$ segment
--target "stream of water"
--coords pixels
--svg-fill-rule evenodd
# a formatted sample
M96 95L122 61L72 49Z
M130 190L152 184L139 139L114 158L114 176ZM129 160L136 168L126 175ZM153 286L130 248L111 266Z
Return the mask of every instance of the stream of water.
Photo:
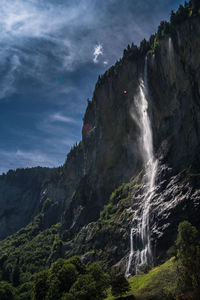
M149 96L148 87L147 57L145 60L144 74L144 78L140 79L139 91L135 99L136 110L137 116L137 122L140 129L141 137L141 149L143 157L145 168L145 184L143 200L141 204L142 206L141 214L138 220L137 228L133 227L131 228L130 237L130 252L125 275L128 277L131 275L131 269L133 262L135 267L135 273L138 273L140 266L144 264L152 264L152 255L150 238L149 217L151 202L154 193L155 187L155 181L157 170L157 162L154 156L153 148L153 144L152 129L150 120L148 112L148 100ZM134 246L134 240L133 233L137 230L137 241Z

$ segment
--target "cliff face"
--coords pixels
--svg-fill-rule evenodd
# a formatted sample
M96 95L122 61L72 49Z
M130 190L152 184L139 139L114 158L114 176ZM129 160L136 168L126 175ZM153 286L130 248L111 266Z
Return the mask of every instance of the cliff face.
M161 42L160 48L151 62L149 74L150 88L152 95L152 113L153 131L155 139L155 149L160 162L157 179L158 189L152 205L151 219L152 237L155 248L155 257L159 260L175 238L178 223L186 219L190 221L200 229L199 219L200 195L199 191L200 185L200 154L199 150L200 142L200 56L199 52L200 46L199 36L200 32L200 21L198 16L177 26L174 36L166 38Z
M139 133L137 127L130 114L130 108L132 107L133 97L137 88L139 75L143 69L143 58L137 64L133 61L127 61L119 67L119 71L107 78L104 83L97 85L94 93L92 102L89 102L84 119L82 134L83 134L82 144L84 155L84 177L82 178L70 205L66 211L64 218L64 227L74 232L78 230L84 225L98 218L100 211L107 202L112 191L123 182L127 182L142 167L142 160L138 143L138 139ZM127 94L123 93L127 90Z
M84 225L70 246L67 255L86 253L82 257L87 260L102 259L107 266L115 265L125 271L125 268L130 248L130 227L134 227L135 217L141 209L141 203L144 196L143 180L141 175L139 182L136 176L142 168L141 150L139 146L139 129L133 118L135 106L134 99L138 92L139 79L143 76L144 58L136 60L129 58L124 60L120 67L116 66L111 76L106 78L103 83L96 87L92 103L89 104L85 117L84 124L90 124L92 129L87 135L83 136L83 142L86 152L87 169L81 192L77 192L70 207L65 216L68 220L66 230L74 228L76 232ZM154 258L154 263L161 262L166 256L166 251L173 243L176 236L178 222L188 219L200 229L199 219L200 207L200 156L199 152L200 138L200 45L200 22L198 17L186 21L177 26L172 36L166 36L160 42L155 52L148 52L148 77L150 98L149 109L153 132L155 156L158 160L158 169L156 179L156 191L151 203L150 214L150 221L151 241ZM108 201L108 196L116 186L130 181L129 193L124 196L123 192L118 200L111 204L112 208L104 215L105 221L101 216L97 222L89 223L95 220L102 205ZM85 200L81 197L84 193ZM134 239L136 239L136 227ZM127 94L122 93L126 90Z
M172 166L174 170L180 170L187 166L195 160L198 153L198 149L200 140L199 135L200 121L199 117L200 99L200 57L199 53L200 43L199 39L200 27L199 18L195 18L185 22L177 27L173 37L166 38L162 41L159 49L154 56L149 59L151 61L149 74L150 88L152 95L152 99L153 115L152 119L153 123L153 131L155 139L155 149L158 153L162 152L161 156L163 161L166 160L168 165Z
M106 266L114 265L118 268L125 269L130 248L130 229L133 228L134 242L136 238L136 221L145 194L144 183L144 168L141 148L139 127L135 118L136 105L135 100L138 90L140 80L144 75L145 54L136 57L128 52L124 58L98 80L92 100L88 105L84 118L81 143L73 148L68 155L65 165L57 170L47 171L41 169L31 182L27 181L30 176L29 171L21 171L26 179L17 181L15 175L11 181L8 174L0 178L1 199L0 204L2 208L0 238L4 237L24 226L41 210L46 200L51 199L50 206L44 215L44 229L61 220L61 236L63 241L62 255L65 257L80 253L85 261L91 261L97 259L103 260ZM188 219L200 229L199 219L200 207L200 156L199 152L200 136L200 24L199 17L192 17L174 28L173 35L166 35L160 40L156 50L147 52L149 100L149 112L153 134L154 153L158 161L155 193L151 201L150 214L150 227L152 248L155 263L160 262L165 258L166 251L172 244L175 238L178 223L183 220ZM19 202L21 207L19 212Z
M43 216L43 229L47 228L56 223L59 222L64 209L71 198L72 193L74 192L83 173L83 155L81 146L79 145L74 148L68 155L67 162L63 167L52 169L39 167L28 169L18 169L15 171L10 170L8 173L0 176L0 240L14 233L25 226L32 221L34 217L44 210L44 208L48 206Z
M45 168L34 168L24 170L10 171L5 175L0 175L0 240L11 234L15 232L22 227L29 223L32 219L39 211L41 203L37 200L43 196L41 192L43 179L52 173L52 170Z

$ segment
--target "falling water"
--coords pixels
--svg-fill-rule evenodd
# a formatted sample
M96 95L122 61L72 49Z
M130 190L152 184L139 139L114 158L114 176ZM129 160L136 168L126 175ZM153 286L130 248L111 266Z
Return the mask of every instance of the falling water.
M131 228L130 237L130 253L125 275L127 277L131 276L130 271L134 256L135 260L135 272L137 273L141 265L146 264L152 264L152 256L150 239L149 216L150 207L155 188L155 180L157 169L157 162L154 157L153 149L153 145L152 130L150 120L148 113L148 89L147 66L147 57L145 60L144 78L140 80L139 91L138 95L135 99L135 103L137 110L137 117L134 116L134 118L137 122L140 129L141 135L141 146L143 157L144 163L146 167L145 178L145 183L144 198L142 204L142 210L140 218L139 217L137 228ZM137 229L137 239L139 242L134 248L133 236L133 232Z

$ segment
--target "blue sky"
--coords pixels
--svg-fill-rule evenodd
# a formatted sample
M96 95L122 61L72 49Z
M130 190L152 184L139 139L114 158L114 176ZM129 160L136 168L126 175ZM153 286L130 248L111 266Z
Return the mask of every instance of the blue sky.
M0 156L0 173L5 172L9 169L14 169L22 167L43 166L55 167L64 163L67 153L75 142L81 139L82 120L87 103L87 99L91 98L98 75L103 73L122 56L123 49L133 42L137 44L144 38L148 38L150 34L155 32L160 21L169 18L171 9L176 9L183 1L167 0L40 0L1 0L0 23Z

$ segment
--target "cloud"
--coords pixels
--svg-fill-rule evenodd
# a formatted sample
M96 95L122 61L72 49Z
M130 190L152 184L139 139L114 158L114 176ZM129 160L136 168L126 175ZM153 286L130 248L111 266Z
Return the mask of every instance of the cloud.
M74 119L70 117L63 116L63 115L59 113L56 113L52 115L51 114L50 119L51 121L55 121L62 122L70 124L77 124L77 121Z
M166 6L162 0L134 1L109 0L103 1L104 5L98 1L88 0L76 0L72 1L64 0L55 1L49 0L2 0L0 14L0 69L1 73L0 84L0 99L5 98L19 91L19 86L23 85L25 79L27 88L31 85L30 91L32 86L45 94L51 94L51 90L55 90L57 87L54 79L56 74L62 74L64 78L76 70L80 70L82 64L87 64L89 73L91 68L91 49L96 45L93 52L93 62L100 68L101 64L97 64L100 56L105 55L106 59L102 64L104 67L111 65L121 56L124 48L133 41L137 43L154 30L157 23L159 10ZM60 83L60 89L67 89L68 85L72 86L76 86L76 82L64 82ZM12 70L12 57L17 57L21 63ZM96 44L96 36L102 37L98 44ZM16 76L16 72L20 73L20 76ZM9 74L4 70L10 70ZM168 6L172 5L170 0ZM97 72L104 72L99 69ZM152 12L149 14L150 8Z
M1 146L6 149L4 153L0 151L1 168L5 170L9 168L23 167L40 164L49 166L61 164L73 143L81 139L81 131L82 119L87 103L86 98L91 98L98 75L104 73L106 68L112 65L122 56L123 50L129 44L133 42L137 44L145 37L154 32L160 20L168 18L171 10L176 8L180 2L179 0L143 0L139 1L131 0L104 0L100 1L84 0L1 0L0 21L0 118L1 130L0 134Z
M0 150L0 154L2 161L0 169L0 173L4 172L10 169L16 168L16 165L12 162L17 161L17 167L21 168L25 167L44 166L54 167L58 165L58 161L54 159L54 157L50 155L48 155L39 151L27 151L19 149L15 151L10 151Z
M94 48L93 57L94 55L93 61L94 63L98 63L98 59L101 54L103 57L103 46L101 44L97 44Z
M13 55L11 58L10 67L6 72L2 79L0 93L0 99L5 99L3 98L10 96L13 92L14 94L15 89L14 85L15 79L17 75L17 71L21 64L18 56L17 55Z

